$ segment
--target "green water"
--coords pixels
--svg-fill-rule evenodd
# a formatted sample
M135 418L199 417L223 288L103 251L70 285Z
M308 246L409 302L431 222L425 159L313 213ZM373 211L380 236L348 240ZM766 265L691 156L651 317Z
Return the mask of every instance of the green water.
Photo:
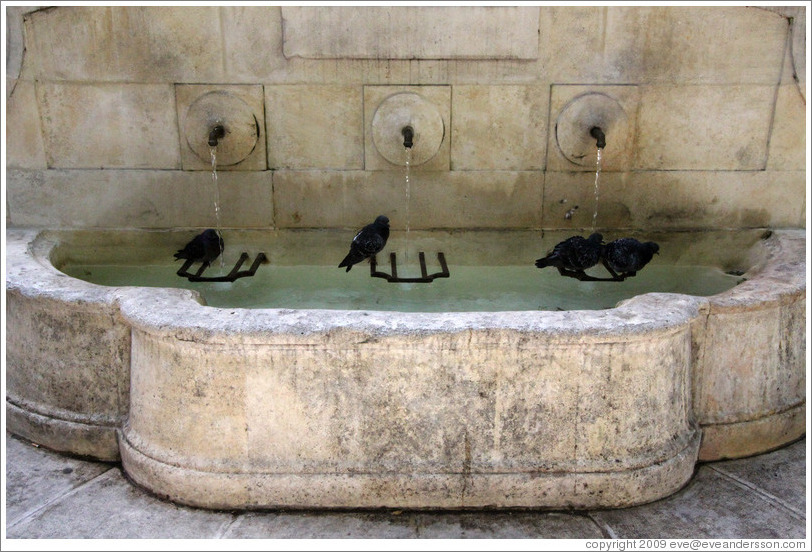
M449 259L450 278L438 279L431 283L390 283L383 279L370 277L368 263L358 264L348 273L333 266L315 265L284 266L269 264L261 265L254 277L243 278L231 283L193 283L175 274L180 264L123 265L69 264L60 268L66 274L92 283L109 286L173 287L198 290L211 307L374 310L420 312L499 311L524 310L595 310L613 308L618 301L649 292L666 292L702 296L709 296L730 289L743 279L739 276L729 275L715 267L652 264L624 282L583 282L562 276L553 268L539 269L534 266L457 266ZM398 269L401 277L419 276L416 265L412 274L407 268ZM221 272L218 265L205 271L204 276L216 276ZM605 271L597 267L589 272L595 276L606 277ZM429 264L429 274L440 269ZM384 264L378 270L388 270Z

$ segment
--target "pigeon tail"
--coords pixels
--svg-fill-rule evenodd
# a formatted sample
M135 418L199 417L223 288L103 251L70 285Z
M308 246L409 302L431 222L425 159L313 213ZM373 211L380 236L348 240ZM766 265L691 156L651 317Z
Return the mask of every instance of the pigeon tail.
M546 257L535 260L535 267L542 268L550 266L556 266L555 259L554 257Z
M349 272L352 266L364 260L365 256L361 253L356 250L352 250L347 255L341 262L338 266L340 268L346 266L346 271Z

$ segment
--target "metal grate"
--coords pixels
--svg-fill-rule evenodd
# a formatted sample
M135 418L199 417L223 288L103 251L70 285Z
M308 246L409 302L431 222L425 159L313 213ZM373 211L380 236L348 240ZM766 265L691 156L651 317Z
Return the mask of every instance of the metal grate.
M429 275L427 270L424 252L419 252L419 260L421 272L421 277L411 277L403 278L398 276L396 253L392 252L390 255L390 274L378 271L376 257L372 256L370 259L370 273L371 277L376 277L385 279L389 282L396 283L430 283L437 278L448 278L450 275L445 258L444 253L438 251L437 256L442 269L441 271Z
M186 261L183 265L177 272L179 276L188 278L189 282L232 282L239 278L253 276L256 272L260 264L268 262L266 255L260 252L248 270L240 270L243 263L249 259L248 253L243 252L232 270L226 276L207 277L201 275L210 265L209 261L202 263L196 273L192 274L187 271L196 261L192 259Z

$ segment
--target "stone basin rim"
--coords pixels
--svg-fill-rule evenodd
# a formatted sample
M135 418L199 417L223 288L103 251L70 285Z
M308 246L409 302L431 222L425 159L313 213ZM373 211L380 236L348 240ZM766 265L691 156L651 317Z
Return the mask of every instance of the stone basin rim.
M416 312L364 310L221 307L208 306L198 291L191 290L137 286L109 287L83 281L61 273L51 261L51 253L60 246L57 235L70 230L26 229L9 233L24 237L26 253L45 269L38 275L36 284L22 282L23 274L17 274L13 266L8 269L8 284L23 292L49 296L56 300L114 304L130 324L144 331L181 332L194 329L196 333L223 333L262 337L270 331L309 334L328 331L365 333L379 336L421 333L450 333L483 329L499 329L555 335L563 339L590 336L603 340L621 332L626 340L632 335L682 325L698 314L712 308L735 308L739 304L751 304L753 293L759 293L759 303L785 300L789 291L804 291L806 283L787 281L786 274L777 274L779 268L763 262L746 273L749 279L731 289L709 297L700 297L678 293L650 292L627 299L608 309L552 311L489 311ZM775 230L769 239L780 243L767 249L780 249L781 236L795 231ZM776 251L767 251L768 258L776 255Z

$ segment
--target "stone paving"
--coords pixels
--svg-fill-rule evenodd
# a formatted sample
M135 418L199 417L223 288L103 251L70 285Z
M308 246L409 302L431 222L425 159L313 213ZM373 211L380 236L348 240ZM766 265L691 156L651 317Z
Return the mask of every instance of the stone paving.
M14 545L14 539L132 538L145 539L510 539L703 538L802 539L807 537L806 438L775 451L746 459L700 464L693 479L678 493L653 503L626 509L582 512L504 511L432 512L418 511L211 511L182 506L159 499L128 481L119 464L89 461L49 451L6 433L6 544Z

